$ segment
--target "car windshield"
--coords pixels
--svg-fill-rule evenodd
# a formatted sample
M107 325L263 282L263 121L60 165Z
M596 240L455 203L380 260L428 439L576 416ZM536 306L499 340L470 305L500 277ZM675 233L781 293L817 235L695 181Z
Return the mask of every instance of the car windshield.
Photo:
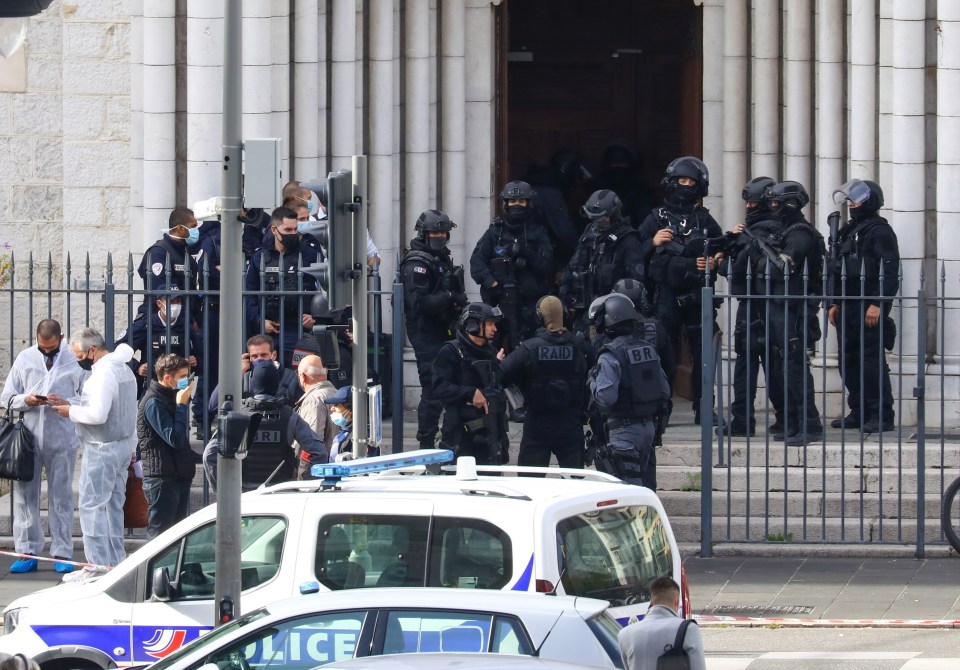
M612 606L630 605L649 601L649 584L658 577L672 574L673 559L668 537L661 518L653 506L634 506L602 509L566 518L557 524L561 581L567 594L609 600Z
M605 611L587 620L587 625L596 637L613 664L617 668L623 668L623 662L618 639L618 635L622 628L613 616Z
M266 608L260 608L236 619L207 633L150 666L150 670L164 670L169 667L175 666L181 658L192 653L196 649L212 645L211 649L216 648L220 640L231 635L237 629L270 615Z

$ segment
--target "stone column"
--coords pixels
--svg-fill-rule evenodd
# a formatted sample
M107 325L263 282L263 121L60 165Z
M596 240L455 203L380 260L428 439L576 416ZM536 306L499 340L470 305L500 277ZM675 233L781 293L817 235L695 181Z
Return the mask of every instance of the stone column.
M463 221L465 212L465 48L465 0L448 0L441 5L441 23L439 51L441 76L440 97L440 184L438 204L454 221ZM452 240L451 251L458 256L466 253L467 241L460 235Z
M748 103L750 96L747 85L749 36L746 28L748 7L747 0L727 0L724 4L723 30L724 34L723 87L725 91L739 93L723 96L723 225L728 229L744 218L744 208L741 198L742 187L749 178L747 146L748 134Z
M295 0L293 81L294 85L293 99L294 109L293 118L295 145L290 148L293 161L290 177L294 179L307 180L322 176L318 150L318 125L317 113L320 107L321 96L326 94L320 88L320 70L319 61L320 49L319 32L321 28L318 10L318 0Z
M465 41L467 58L465 66L466 95L466 147L465 188L466 198L464 219L457 221L459 227L454 232L454 236L463 246L463 252L456 255L454 261L469 267L469 256L476 242L489 225L492 212L491 193L499 193L499 186L492 183L492 167L494 163L495 113L494 87L495 65L494 7L486 0L469 0L465 14L467 27ZM471 298L479 299L478 289L469 278L466 285Z
M816 192L811 189L811 197L814 202L813 220L826 236L826 216L835 209L832 197L833 191L845 181L845 140L843 131L844 93L843 27L845 22L842 5L834 0L817 0L817 31L819 36L817 51L818 70L817 85L817 179Z
M175 0L158 0L144 3L143 30L143 67L142 72L143 94L143 189L144 211L143 229L133 232L133 250L139 254L167 228L170 210L176 206L175 103ZM105 157L95 160L90 157L83 161L75 161L68 158L64 161L68 165L80 162L100 165L102 169L108 169L116 161ZM109 81L102 74L97 78L102 86L107 86L114 90L124 90L114 81ZM90 82L94 77L78 74L77 78ZM69 156L70 146L65 142L65 156ZM65 74L65 84L75 79Z
M876 180L877 104L877 36L877 0L851 0L851 11L849 27L850 63L848 81L848 91L850 151L848 177Z
M732 220L723 220L721 212L725 182L725 176L723 168L724 144L723 130L724 122L724 34L723 27L724 9L722 0L706 0L703 4L703 72L702 76L703 96L703 159L711 173L710 195L706 198L704 204L718 217L723 228L728 229L733 225Z
M759 1L753 8L753 56L752 60L753 144L752 173L756 175L768 175L776 179L781 173L780 90L780 29L781 6L778 0Z
M272 79L273 45L271 3L260 0L242 0L243 18L242 27L245 45L242 51L243 70L242 75L242 101L243 112L242 135L244 140L276 136L272 125L273 105L272 101L273 87Z
M185 204L190 207L194 203L220 194L221 185L223 52L223 5L202 0L191 0L188 5L187 34L187 200Z
M130 125L131 153L130 167L131 173L130 177L129 236L129 246L131 250L138 248L144 231L144 175L143 90L143 0L131 0L130 7L130 82L130 102L131 106Z
M402 219L410 234L420 213L431 206L429 181L430 167L430 74L429 69L431 36L429 30L430 13L429 0L408 0L404 7L404 88L402 92L405 117L403 130L404 194Z
M357 144L356 129L356 101L357 97L356 78L356 39L357 29L355 0L334 0L332 15L333 26L331 50L332 67L331 72L332 84L331 101L331 146L330 151L333 161L332 170L350 169L351 157L356 151Z
M385 287L392 280L398 251L403 248L405 241L401 236L403 225L394 218L394 60L394 0L370 0L370 45L369 62L370 80L368 105L370 142L369 153L369 189L370 211L368 219L371 234L381 251L381 274Z
M803 184L809 193L813 191L811 156L812 150L811 106L813 102L812 81L812 55L814 39L812 28L812 9L811 0L791 0L786 10L784 78L784 124L783 137L784 159L783 178L797 181ZM808 216L812 213L808 207Z
M291 159L292 155L290 114L291 106L290 80L291 76L291 56L290 43L293 38L290 25L290 14L291 2L287 0L283 2L274 2L270 20L272 56L271 73L271 137L281 138L282 173L288 177L291 175Z

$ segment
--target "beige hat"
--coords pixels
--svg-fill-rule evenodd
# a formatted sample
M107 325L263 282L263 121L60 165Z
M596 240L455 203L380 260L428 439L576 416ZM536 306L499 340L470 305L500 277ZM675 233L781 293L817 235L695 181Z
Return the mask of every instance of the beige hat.
M551 332L564 332L563 317L563 307L561 301L556 296L548 295L540 299L537 305L537 310L547 330Z

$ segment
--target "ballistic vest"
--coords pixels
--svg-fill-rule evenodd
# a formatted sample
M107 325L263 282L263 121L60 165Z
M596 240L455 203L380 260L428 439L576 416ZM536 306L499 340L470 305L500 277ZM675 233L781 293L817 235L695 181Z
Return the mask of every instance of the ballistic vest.
M262 419L248 448L247 456L242 461L242 480L245 488L258 486L264 483L279 465L284 465L272 479L271 484L293 480L298 462L293 448L295 416L291 407L278 399L247 398L243 400L243 407L248 411L262 413Z
M669 396L669 388L662 370L655 346L636 336L632 335L618 338L603 346L600 353L609 353L615 357L621 369L617 401L605 417L611 419L640 419L653 417L660 411L662 404Z
M530 410L536 412L569 412L580 413L585 409L587 360L575 337L569 333L543 333L523 342L521 346L527 349L534 364L531 377L527 381L525 392L525 403Z

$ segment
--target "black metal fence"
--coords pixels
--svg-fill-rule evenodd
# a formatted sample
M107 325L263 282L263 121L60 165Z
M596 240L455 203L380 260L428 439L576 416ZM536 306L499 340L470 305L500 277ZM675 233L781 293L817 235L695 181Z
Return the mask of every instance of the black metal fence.
M771 293L770 280L746 283L762 291L731 292L724 287L705 286L702 291L703 364L701 371L704 393L699 412L708 418L714 405L724 420L715 429L705 420L701 433L701 553L710 556L712 542L891 543L916 545L916 555L923 556L926 544L945 542L939 526L940 502L945 489L960 473L960 434L957 430L960 371L950 369L960 349L947 327L960 303L945 269L941 267L934 296L928 295L922 273L916 291L906 294L901 276L896 297L810 294L808 276L796 296ZM889 305L891 319L885 321L882 310L876 326L866 325L861 309L870 302ZM772 430L780 414L793 414L801 435ZM884 363L888 361L892 409L883 399ZM755 407L756 429L742 423L743 405ZM751 401L749 380L758 367L763 383ZM841 316L834 326L828 315L831 304L838 304ZM803 371L791 367L789 351L798 352ZM740 423L733 419L731 405L738 400ZM719 330L715 328L713 306L719 305ZM880 397L879 410L870 408L870 399ZM844 310L860 318L842 319ZM790 329L791 317L801 326Z

